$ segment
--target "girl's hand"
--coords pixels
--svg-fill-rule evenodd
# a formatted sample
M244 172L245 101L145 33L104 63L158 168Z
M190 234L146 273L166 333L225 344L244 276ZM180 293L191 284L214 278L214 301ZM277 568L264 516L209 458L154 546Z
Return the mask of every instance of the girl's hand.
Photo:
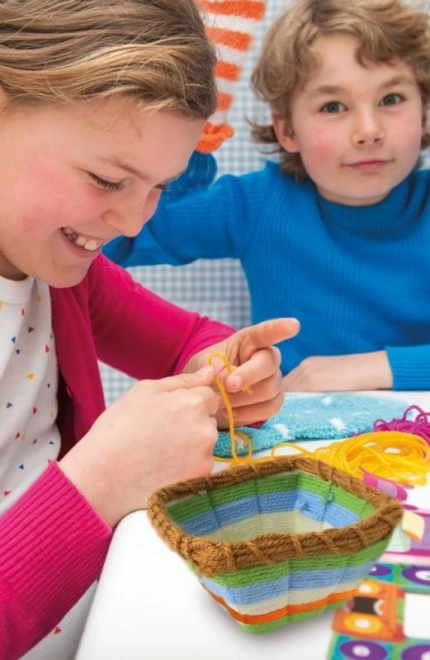
M155 381L141 381L122 396L101 415L87 434L60 462L60 467L106 523L113 527L126 515L135 510L145 508L149 495L156 489L178 481L209 474L213 467L213 448L218 438L217 425L225 428L229 425L225 410L219 411L220 398L214 387L214 369L208 365L208 355L214 351L226 354L234 370L229 376L224 369L220 375L235 411L236 423L243 424L262 420L276 413L284 398L280 390L281 378L279 370L280 353L272 344L293 336L298 330L298 322L293 319L279 319L243 329L220 343L194 356L187 366L187 373ZM242 392L247 387L252 387L252 393Z
M138 383L115 402L101 415L87 434L60 462L61 468L107 524L113 527L127 514L135 510L145 508L149 495L156 489L178 481L209 474L213 467L213 449L218 437L215 415L218 409L219 398L210 386L213 382L214 370L207 366L200 372L180 375L155 381L146 380Z
M342 391L365 390L392 389L393 378L386 351L378 351L372 353L356 354L336 356L313 356L305 359L283 379L282 384L284 391L310 392L319 391Z
M264 420L276 414L282 405L283 397L279 367L281 357L278 349L272 345L292 337L299 331L299 322L292 318L279 318L242 329L221 342L195 355L186 366L185 372L195 371L208 363L209 355L213 352L223 352L232 366L232 374L228 374L221 361L216 358L213 362L215 369L226 390L233 409L235 426L240 426ZM216 416L219 430L228 428L227 412L221 401L219 410Z

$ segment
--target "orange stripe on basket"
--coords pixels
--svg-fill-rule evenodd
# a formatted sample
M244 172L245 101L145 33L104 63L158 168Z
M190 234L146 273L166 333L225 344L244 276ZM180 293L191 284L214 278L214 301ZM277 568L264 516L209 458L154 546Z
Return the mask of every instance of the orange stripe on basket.
M232 63L226 62L219 60L216 65L216 76L229 81L234 82L238 79L240 75L241 69L238 65Z
M215 15L229 15L256 20L260 20L263 18L265 11L265 3L257 0L217 0L214 2L210 0L198 0L199 4L203 7L204 10Z
M325 598L308 603L304 603L300 605L289 605L274 611L265 614L257 615L242 614L233 609L225 602L223 598L211 592L206 586L202 584L206 591L211 595L213 599L225 608L233 618L242 623L254 625L272 622L283 618L288 615L299 614L309 612L320 609L326 605L347 600L355 595L357 590L355 589L344 592L331 594Z
M252 35L243 32L230 30L214 27L206 26L206 31L207 35L213 42L236 50L245 52L250 48L252 41Z

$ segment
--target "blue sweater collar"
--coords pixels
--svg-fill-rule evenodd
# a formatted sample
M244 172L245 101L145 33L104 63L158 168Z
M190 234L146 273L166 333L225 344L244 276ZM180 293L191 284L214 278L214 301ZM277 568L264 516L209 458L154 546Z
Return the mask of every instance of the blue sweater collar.
M327 225L338 226L359 233L365 233L369 232L382 233L405 228L418 219L421 205L421 196L412 195L414 188L413 182L414 174L412 173L409 177L393 189L385 199L378 203L367 206L356 207L344 205L329 201L321 197L313 183L309 180L305 183L313 187L322 218Z

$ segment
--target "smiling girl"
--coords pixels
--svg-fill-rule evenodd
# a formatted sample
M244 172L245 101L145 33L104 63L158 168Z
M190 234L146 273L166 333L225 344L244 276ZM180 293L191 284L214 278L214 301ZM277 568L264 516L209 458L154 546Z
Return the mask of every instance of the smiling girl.
M213 388L214 372L208 365L208 353L213 350L225 352L233 366L232 374L221 374L239 424L254 422L274 414L281 406L279 351L271 345L296 333L296 320L279 319L238 332L167 303L136 283L100 254L103 244L119 234L134 236L155 210L163 186L183 171L217 100L214 79L215 58L194 0L0 0L0 581L0 659L11 660L19 657L62 660L74 658L79 637L115 526L127 513L146 506L148 496L157 488L176 481L210 473L213 465L212 451L218 428L227 428L228 418ZM97 360L99 359L141 381L106 410ZM252 386L252 394L241 391Z

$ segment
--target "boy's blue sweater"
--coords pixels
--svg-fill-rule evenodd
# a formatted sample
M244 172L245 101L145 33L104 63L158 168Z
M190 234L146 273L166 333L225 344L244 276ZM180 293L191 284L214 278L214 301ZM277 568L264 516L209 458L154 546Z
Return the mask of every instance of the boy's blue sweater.
M135 239L119 238L107 245L104 252L112 259L125 266L167 263L176 265L189 263L199 258L236 258L241 261L250 290L253 324L272 317L293 316L300 320L302 330L296 337L281 344L283 373L287 373L307 356L347 354L387 350L396 390L430 389L430 171L416 170L380 203L364 207L349 207L326 201L318 193L312 181L297 184L292 177L281 173L277 164L269 163L263 170L237 177L228 175L220 178L208 191L187 194L179 201L169 204L167 194L153 218Z

